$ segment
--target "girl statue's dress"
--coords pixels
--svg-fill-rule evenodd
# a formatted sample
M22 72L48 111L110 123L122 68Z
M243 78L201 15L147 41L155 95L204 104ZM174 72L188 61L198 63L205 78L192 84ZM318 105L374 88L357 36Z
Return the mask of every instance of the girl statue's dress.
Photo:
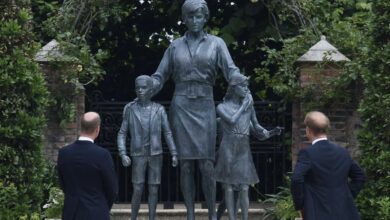
M215 177L217 182L229 184L241 184L250 185L259 182L258 176L253 161L251 151L250 152L249 136L252 118L256 118L253 104L248 109L242 112L242 113L234 124L230 124L224 120L220 120L220 124L222 132L222 138L217 157L217 161L215 169ZM224 111L228 114L232 115L237 111L240 106L234 106L227 103L222 103L217 107L221 110ZM256 119L254 123L258 123Z
M236 211L234 191L238 191L240 195L239 197L241 210L242 220L248 220L249 198L248 193L249 189L249 185L260 182L254 165L250 148L249 137L251 131L258 139L263 140L270 137L270 132L262 127L258 122L253 105L253 99L248 88L248 78L242 75L232 77L223 102L217 106L217 112L220 117L219 122L222 138L217 157L217 162L215 168L215 180L222 183L224 190L226 208L228 208L229 220L236 220Z

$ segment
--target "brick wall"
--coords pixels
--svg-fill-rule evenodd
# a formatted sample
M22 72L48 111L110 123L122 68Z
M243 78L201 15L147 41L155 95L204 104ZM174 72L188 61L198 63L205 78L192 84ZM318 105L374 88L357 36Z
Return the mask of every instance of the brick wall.
M45 75L47 84L52 97L53 96L62 95L68 97L76 105L76 115L72 122L66 124L61 126L60 124L61 120L58 116L56 108L49 108L47 112L47 127L44 133L44 153L46 157L54 163L57 161L58 151L60 148L73 142L77 139L79 130L79 119L85 110L85 92L83 86L64 82L61 78L61 74L65 74L63 71L59 71L57 66L46 63L42 63L40 66Z
M340 145L347 148L353 157L357 157L359 154L357 137L357 133L361 126L361 122L357 110L357 103L344 103L336 101L330 105L325 107L319 106L313 106L311 102L311 107L309 110L307 103L298 100L293 103L292 112L292 133L293 137L292 150L292 162L294 167L299 150L310 145L305 134L305 127L303 123L306 112L315 110L320 111L326 114L330 120L330 128L328 134L328 139L339 144ZM337 77L339 75L339 71L336 65L330 64L324 67L325 71L318 71L314 64L303 63L300 67L300 82L302 87L315 83L316 84L320 84L333 77ZM353 88L352 92L359 91L359 88ZM321 92L315 95L321 95Z

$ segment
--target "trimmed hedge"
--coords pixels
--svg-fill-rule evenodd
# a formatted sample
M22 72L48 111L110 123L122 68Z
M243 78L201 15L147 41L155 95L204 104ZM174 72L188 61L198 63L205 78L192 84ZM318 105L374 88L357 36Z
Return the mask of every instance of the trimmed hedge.
M31 27L30 1L16 0L15 5L9 4L0 6L0 164L0 219L39 219L39 215L43 201L44 169L45 165L41 150L43 129L45 125L45 112L48 101L48 94L43 76L33 58L39 46L34 40L34 36Z

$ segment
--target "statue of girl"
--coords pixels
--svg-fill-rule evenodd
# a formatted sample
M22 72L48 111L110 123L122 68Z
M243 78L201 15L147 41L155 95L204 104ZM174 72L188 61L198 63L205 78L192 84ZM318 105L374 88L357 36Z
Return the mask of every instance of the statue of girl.
M278 127L270 132L261 126L258 121L254 110L252 97L248 88L248 78L242 75L238 75L231 78L227 92L223 102L217 106L217 113L220 118L220 124L222 132L222 138L217 157L215 172L215 181L223 183L225 204L228 210L229 220L236 220L236 213L235 200L234 191L239 191L239 205L241 208L243 220L248 220L249 197L248 195L249 185L260 182L253 162L252 155L250 150L249 137L250 132L254 134L258 139L262 140L266 139L275 134L280 134L281 130Z

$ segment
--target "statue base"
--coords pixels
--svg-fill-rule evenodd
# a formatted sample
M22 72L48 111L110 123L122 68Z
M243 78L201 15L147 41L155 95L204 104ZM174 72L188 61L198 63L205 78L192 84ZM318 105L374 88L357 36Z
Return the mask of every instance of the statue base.
M164 209L164 204L158 204L156 212L156 219L161 220L181 220L186 219L187 212L184 204L174 204L174 209ZM131 216L131 204L114 204L114 205L111 211L111 220L129 220ZM263 214L264 214L265 210L259 207L250 207L248 214L248 219L268 220L262 218ZM201 204L196 204L195 209L196 220L208 220L208 210L202 208ZM137 220L148 220L148 213L147 204L142 204L138 216ZM221 220L229 220L226 211ZM238 214L238 219L240 219L240 210Z

